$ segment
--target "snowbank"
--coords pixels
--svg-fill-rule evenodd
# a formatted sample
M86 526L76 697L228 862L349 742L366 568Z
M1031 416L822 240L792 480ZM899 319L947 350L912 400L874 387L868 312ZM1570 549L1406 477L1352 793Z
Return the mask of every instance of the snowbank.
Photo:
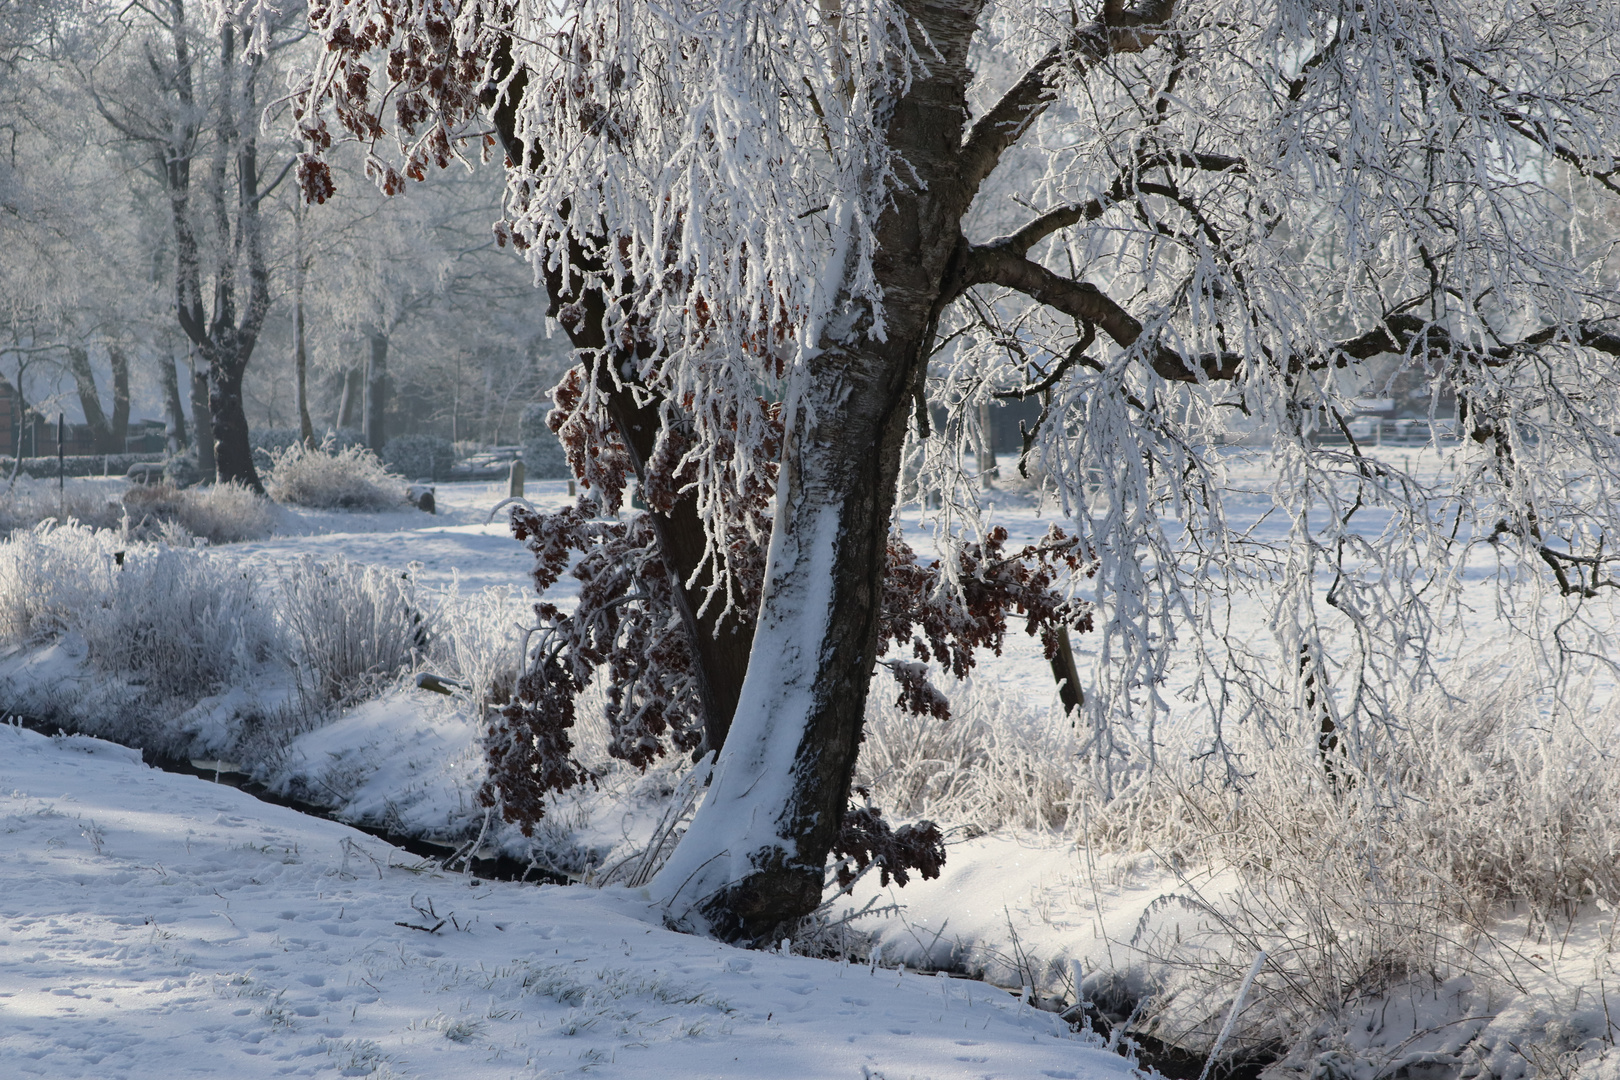
M6 834L5 887L0 890L0 1075L19 1077L353 1076L530 1077L589 1071L603 1077L988 1078L1120 1078L1131 1075L1130 1063L1071 1033L1053 1018L984 985L741 950L664 930L645 899L630 892L482 882L441 872L343 826L261 803L230 788L146 769L121 748L84 738L54 739L4 726L0 733L0 823Z

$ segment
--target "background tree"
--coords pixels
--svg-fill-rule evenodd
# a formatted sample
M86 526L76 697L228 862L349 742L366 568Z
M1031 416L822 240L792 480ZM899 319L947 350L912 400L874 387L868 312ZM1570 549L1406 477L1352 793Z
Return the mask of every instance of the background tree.
M267 51L244 51L231 22L210 26L182 0L168 0L164 5L124 9L135 44L119 41L88 75L101 116L124 140L143 146L168 198L173 233L175 310L181 327L206 369L208 413L215 476L222 482L237 482L263 492L251 454L242 381L270 308L271 277L266 248L264 203L289 170L292 160L273 154L261 162L259 123L273 64ZM278 28L287 18L278 11L273 22Z
M360 428L377 451L395 434L430 431L456 440L516 441L520 409L550 387L560 369L551 359L558 349L532 314L532 271L497 249L488 224L498 215L501 184L495 175L460 170L395 200L369 190L361 153L338 153L332 163L348 196L288 213L303 220L305 347L315 384L337 391L320 409L323 423ZM256 393L263 398L273 393L263 383L277 374L263 368ZM287 270L297 289L296 260ZM272 321L272 336L282 329Z
M781 407L780 478L746 674L708 795L675 854L650 886L672 914L727 935L766 940L816 904L845 803L881 629L888 532L908 441L926 438L929 359L960 431L994 393L1041 399L1045 410L1026 457L1046 470L1097 558L1102 691L1087 698L1097 755L1113 762L1119 724L1152 730L1172 641L1204 666L1217 743L1225 710L1287 698L1314 732L1326 707L1340 754L1357 754L1357 726L1392 720L1382 687L1429 674L1427 649L1455 594L1458 567L1480 543L1528 556L1573 604L1610 587L1616 460L1614 298L1565 240L1579 203L1550 183L1558 175L1595 200L1615 193L1617 9L1599 0L1569 0L1550 12L1474 2L1235 0L1106 1L1100 10L1009 0L621 5L575 0L539 16L490 0L443 7L374 0L314 12L320 42L300 116L305 191L328 194L329 117L375 148L386 133L375 103L389 100L398 151L377 177L390 190L465 152L491 108L509 160L508 236L531 252L587 372L569 423L614 435L643 483L678 476L679 492L652 521L695 642L718 640L700 622L737 604L739 567L726 540L743 479L772 459L774 410ZM1363 454L1345 425L1361 362L1390 353L1457 396L1466 467L1447 493ZM1273 545L1227 528L1219 442L1253 424L1271 434L1287 535ZM1220 662L1196 635L1219 632L1208 614L1237 589L1262 595L1275 633L1275 655ZM1312 437L1324 424L1340 428L1349 445L1324 448ZM701 507L696 557L680 507ZM1335 619L1346 645L1335 658L1322 645ZM1392 524L1369 535L1357 518L1376 510Z
M154 330L154 289L146 254L152 218L136 192L123 180L127 164L98 121L75 70L103 45L102 28L67 5L44 4L8 9L0 26L7 135L0 177L5 209L0 236L8 255L0 269L14 345L27 349L39 393L71 412L61 394L64 382L77 397L97 453L123 453L132 405L132 358L147 350Z

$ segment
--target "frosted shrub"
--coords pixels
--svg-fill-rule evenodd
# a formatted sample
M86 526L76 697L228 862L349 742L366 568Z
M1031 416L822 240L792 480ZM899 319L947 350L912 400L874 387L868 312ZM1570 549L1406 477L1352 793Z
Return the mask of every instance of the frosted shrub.
M334 448L329 444L313 451L300 444L294 444L274 453L266 487L271 497L280 502L315 508L336 509L379 510L399 506L404 500L403 480L388 471L370 450L360 447Z
M952 717L946 721L915 715L877 692L869 699L864 740L855 781L873 792L873 801L894 818L926 818L985 831L1000 828L1064 828L1077 788L1085 786L1078 739L1060 710L1034 708L969 679L951 689Z
M249 680L251 669L276 659L281 650L279 634L250 577L206 552L131 542L114 531L45 524L0 543L0 642L35 645L62 640L69 656L81 657L86 668L78 678L11 686L13 708L60 720L84 731L172 754L186 753L201 734L211 738L216 749L234 740L227 720L203 733L176 721L198 700Z
M469 698L478 703L503 704L510 699L522 666L523 626L531 614L515 588L490 587L465 598L454 585L438 608L434 624L431 658L436 669L466 685Z
M259 599L252 578L226 563L196 551L143 545L127 550L121 568L97 573L112 584L101 606L76 613L77 628L86 641L89 660L104 672L134 676L158 697L198 697L219 691L243 670L270 660L277 647L275 624Z
M259 539L269 535L274 529L274 510L267 500L240 484L217 484L199 488L180 489L166 484L132 487L123 497L131 529L141 536L141 531L166 522L179 526L192 536L204 538L214 544Z
M123 515L117 502L98 492L76 485L59 494L56 483L19 478L16 484L0 495L0 537L20 529L32 528L41 522L53 519L60 522L75 521L97 528L115 528Z
M1395 703L1403 722L1344 735L1345 751L1322 753L1314 726L1286 735L1285 710L1270 703L1271 721L1228 733L1229 751L1243 774L1226 784L1192 730L1163 730L1153 765L1145 747L1131 748L1137 769L1100 773L1068 718L1011 702L990 685L961 685L953 689L953 719L943 723L912 718L880 699L870 706L857 779L894 818L933 817L949 827L1053 829L1096 853L1149 853L1180 876L1180 885L1145 911L1126 956L1140 966L1135 985L1153 997L1138 1029L1198 1053L1208 1052L1256 951L1269 954L1226 1052L1239 1055L1266 1046L1311 1054L1340 1046L1398 987L1431 993L1448 979L1465 975L1479 994L1522 992L1523 937L1561 936L1585 904L1620 905L1620 751L1614 750L1620 703L1588 684L1556 707L1527 672L1466 671L1450 697L1434 689Z
M411 577L375 567L363 566L340 559L324 563L305 556L296 566L281 570L282 617L297 650L299 684L317 706L351 702L412 665L428 644L428 626Z
M50 521L13 533L9 540L0 541L0 639L12 644L33 643L49 640L76 627L89 613L101 610L110 602L115 566L113 551L120 546L116 534L75 524L59 526Z

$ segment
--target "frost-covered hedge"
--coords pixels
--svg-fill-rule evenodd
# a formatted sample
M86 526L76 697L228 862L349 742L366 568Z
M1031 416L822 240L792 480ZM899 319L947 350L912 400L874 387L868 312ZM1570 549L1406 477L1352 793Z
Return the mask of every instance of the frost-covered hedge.
M405 497L404 481L385 467L370 450L357 446L338 449L331 444L312 450L294 442L273 455L266 482L267 492L277 501L315 508L333 509L380 510L401 506Z
M19 529L30 529L47 520L75 521L94 528L118 528L125 512L118 501L102 491L88 490L80 484L59 493L56 482L19 478L16 484L8 487L0 486L0 538Z
M163 461L164 453L124 453L107 455L75 455L65 457L62 462L63 474L68 477L123 476L132 464ZM42 457L24 457L21 470L22 475L39 479L55 479L58 475L58 458L54 456ZM9 478L15 466L15 457L0 457L0 477Z
M146 486L133 486L123 495L123 505L127 512L129 528L134 535L150 535L165 525L177 526L193 537L199 537L216 544L264 538L274 530L275 513L269 501L238 484L220 484L180 489L165 483Z

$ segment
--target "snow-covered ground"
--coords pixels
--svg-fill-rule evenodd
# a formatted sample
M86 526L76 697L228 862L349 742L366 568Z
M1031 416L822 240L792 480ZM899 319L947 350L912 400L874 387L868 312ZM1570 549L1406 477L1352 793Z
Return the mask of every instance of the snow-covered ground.
M232 549L244 557L290 558L305 555L323 558L338 556L357 562L403 568L411 563L419 563L418 580L430 586L444 586L457 577L465 591L491 586L524 585L533 559L512 538L503 514L491 519L491 510L508 495L505 483L461 482L436 485L436 513L432 516L414 509L380 513L286 509L285 522L270 539L236 545ZM572 501L567 495L565 481L542 481L526 485L526 496L537 506L551 510Z
M0 1077L69 1078L344 1076L539 1077L583 1073L623 1077L1032 1078L1125 1078L1132 1066L1055 1019L983 984L732 948L668 931L643 899L627 891L484 882L439 870L341 825L261 803L231 788L144 767L134 751L83 737L54 738L0 726Z
M1209 928L1163 898L1174 895L1221 903L1237 885L1228 867L1188 867L1153 851L1095 852L1073 842L1074 831L956 829L943 878L894 890L863 882L853 901L881 906L853 925L881 947L886 970L743 952L666 932L643 900L627 892L479 882L440 870L342 826L264 804L231 789L151 771L111 744L0 730L0 914L0 1077L286 1074L527 1076L615 1068L673 1076L1098 1076L1127 1069L1122 1060L1064 1036L1064 1027L984 984L898 974L894 963L964 966L1011 986L1025 977L1072 998L1078 972L1090 991L1122 978L1131 994L1146 992L1155 958L1137 942ZM1387 1077L1412 1064L1455 1070L1469 1053L1497 1078L1532 1070L1530 1046L1592 1076L1616 1064L1593 1045L1612 1038L1605 984L1613 978L1614 914L1591 909L1551 946L1547 927L1507 919L1493 930L1506 980L1445 983L1450 998L1394 1008L1386 998L1342 1004L1379 1013L1358 1037L1356 1062L1322 1065L1326 1076ZM300 736L260 773L276 790L330 806L345 820L457 843L479 833L488 820L473 798L482 772L478 725L464 702L424 692L405 679ZM504 484L440 484L437 514L284 511L272 538L210 549L211 557L260 568L339 558L405 572L436 596L506 589L490 609L515 626L525 613L530 559L490 510L506 495ZM571 873L642 846L680 776L680 762L665 762L644 777L624 768L558 800L543 830L546 869ZM1055 705L1053 678L1036 642L1015 631L1003 655L981 657L977 686L1037 716ZM1503 647L1484 554L1463 573L1462 624L1434 657L1478 660ZM75 677L84 652L71 638L0 657L0 688L13 692ZM1009 491L993 494L990 518L1019 542L1036 540L1058 515L1050 502ZM1262 464L1247 464L1227 510L1254 535L1280 537ZM198 730L247 700L288 690L250 686L197 706ZM1231 633L1262 637L1268 632L1257 604L1236 607ZM522 859L529 843L496 820L485 844ZM568 500L563 483L530 484L530 500L549 509ZM1240 975L1255 949L1233 938L1215 944ZM930 550L928 526L912 512L901 523L918 551ZM1096 635L1074 638L1083 671L1095 656ZM1439 475L1444 463L1399 451L1405 464ZM1208 1001L1219 1027L1231 985ZM564 578L552 594L567 604L573 582ZM1165 697L1186 689L1174 672Z

